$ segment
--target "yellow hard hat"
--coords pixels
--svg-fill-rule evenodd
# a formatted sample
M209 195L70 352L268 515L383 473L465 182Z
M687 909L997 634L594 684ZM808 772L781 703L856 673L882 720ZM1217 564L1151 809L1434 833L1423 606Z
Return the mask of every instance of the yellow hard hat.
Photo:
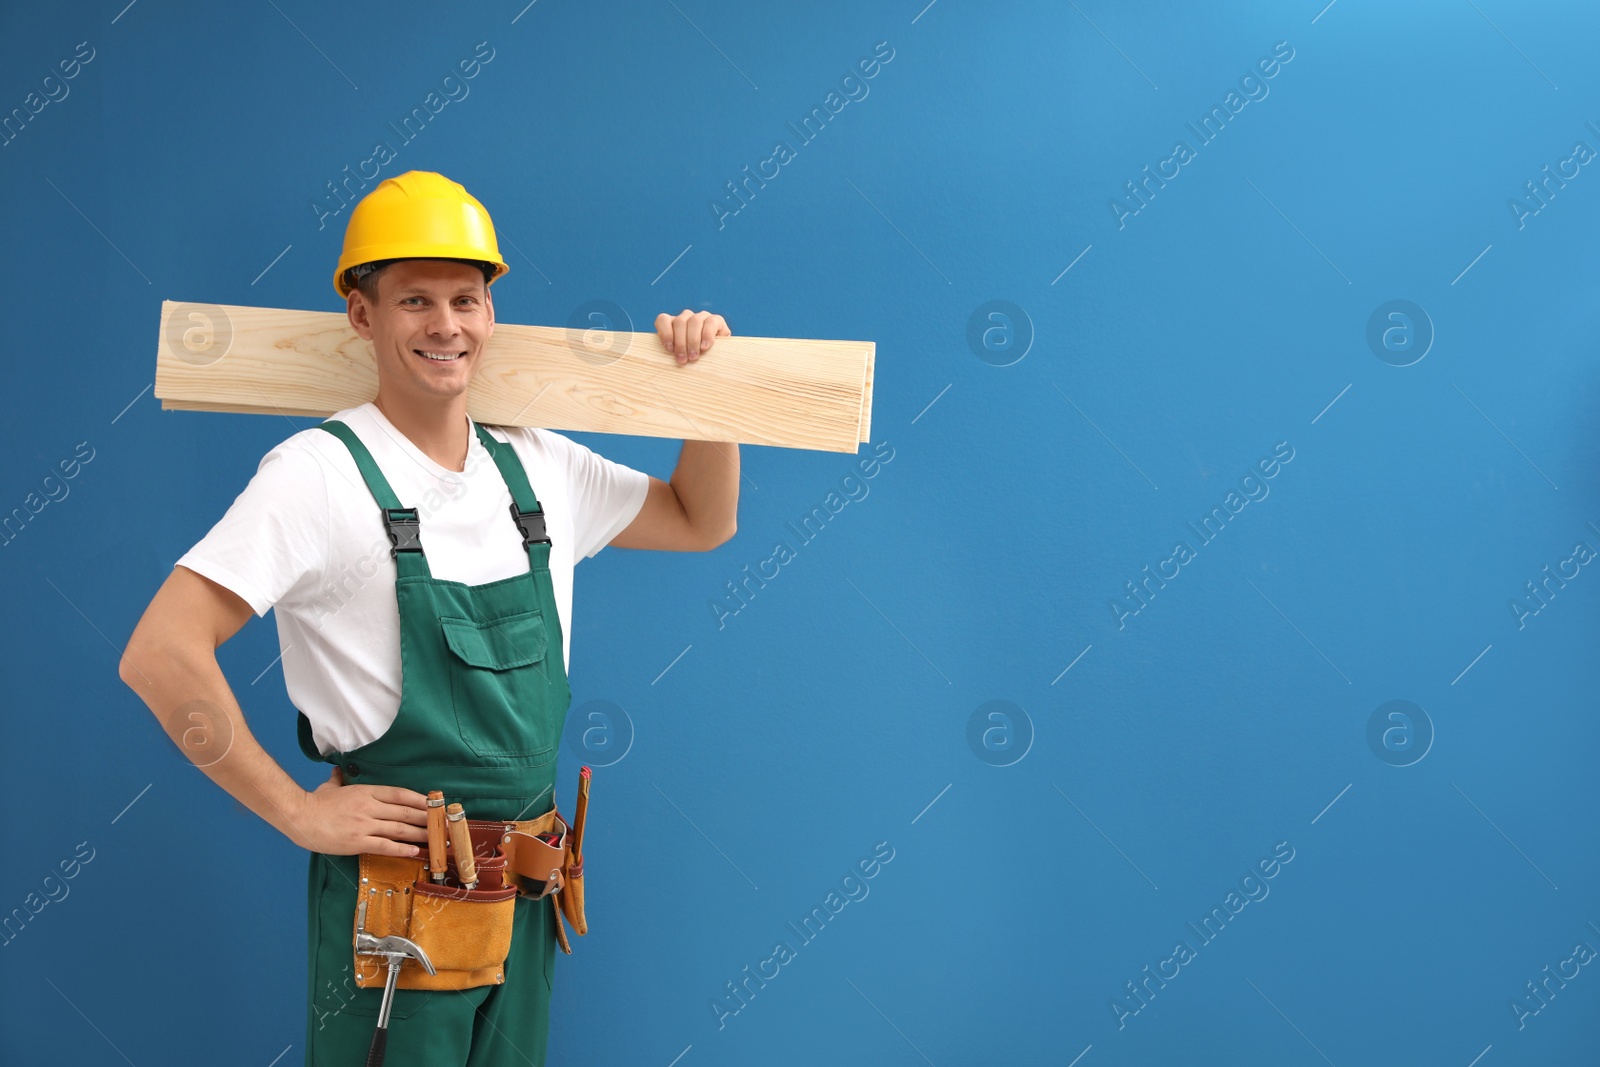
M345 273L352 267L383 260L414 258L447 258L486 262L494 267L489 283L510 270L500 254L491 220L483 205L459 184L435 172L411 171L384 180L352 209L333 282L341 298L346 298L353 287Z

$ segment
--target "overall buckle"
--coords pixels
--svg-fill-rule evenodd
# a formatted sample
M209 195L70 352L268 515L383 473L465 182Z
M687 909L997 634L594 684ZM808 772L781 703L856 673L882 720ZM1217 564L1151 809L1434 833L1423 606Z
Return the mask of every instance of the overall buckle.
M392 546L390 550L391 558L396 558L398 552L405 551L423 552L420 540L420 522L416 508L406 508L390 509L384 508L382 512L387 534Z
M514 501L510 507L512 517L522 535L525 546L537 543L551 544L551 540L547 534L544 514L541 508L531 512L521 512Z

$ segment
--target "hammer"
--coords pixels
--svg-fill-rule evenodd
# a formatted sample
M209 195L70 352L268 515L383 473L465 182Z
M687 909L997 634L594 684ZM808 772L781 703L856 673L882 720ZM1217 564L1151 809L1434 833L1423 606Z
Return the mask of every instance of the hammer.
M368 1067L381 1067L385 1054L388 1022L392 999L402 963L408 958L417 959L431 976L437 973L423 948L409 939L393 935L380 938L362 931L357 933L356 950L357 954L385 957L388 962L387 978L373 1039L366 1062Z

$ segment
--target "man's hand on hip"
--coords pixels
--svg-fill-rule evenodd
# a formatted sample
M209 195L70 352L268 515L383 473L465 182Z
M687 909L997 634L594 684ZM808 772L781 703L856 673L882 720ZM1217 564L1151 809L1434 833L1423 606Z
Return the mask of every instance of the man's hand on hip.
M426 796L398 786L346 785L341 768L335 765L329 779L307 794L294 824L302 840L295 842L312 851L333 855L351 855L361 853L407 857L418 856L427 838Z

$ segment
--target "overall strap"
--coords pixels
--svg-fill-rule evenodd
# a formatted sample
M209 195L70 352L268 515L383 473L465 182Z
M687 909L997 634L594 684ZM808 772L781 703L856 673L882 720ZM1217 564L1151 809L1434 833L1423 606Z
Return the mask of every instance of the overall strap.
M318 426L345 442L370 492L379 505L382 519L391 543L390 556L396 560L397 578L412 576L431 577L420 539L420 522L416 508L403 507L365 445L348 425L336 420L326 420Z
M513 498L511 514L521 534L532 565L536 568L547 567L551 542L547 532L544 513L514 448L508 443L498 441L481 425L474 422L473 426L481 442L493 459Z

